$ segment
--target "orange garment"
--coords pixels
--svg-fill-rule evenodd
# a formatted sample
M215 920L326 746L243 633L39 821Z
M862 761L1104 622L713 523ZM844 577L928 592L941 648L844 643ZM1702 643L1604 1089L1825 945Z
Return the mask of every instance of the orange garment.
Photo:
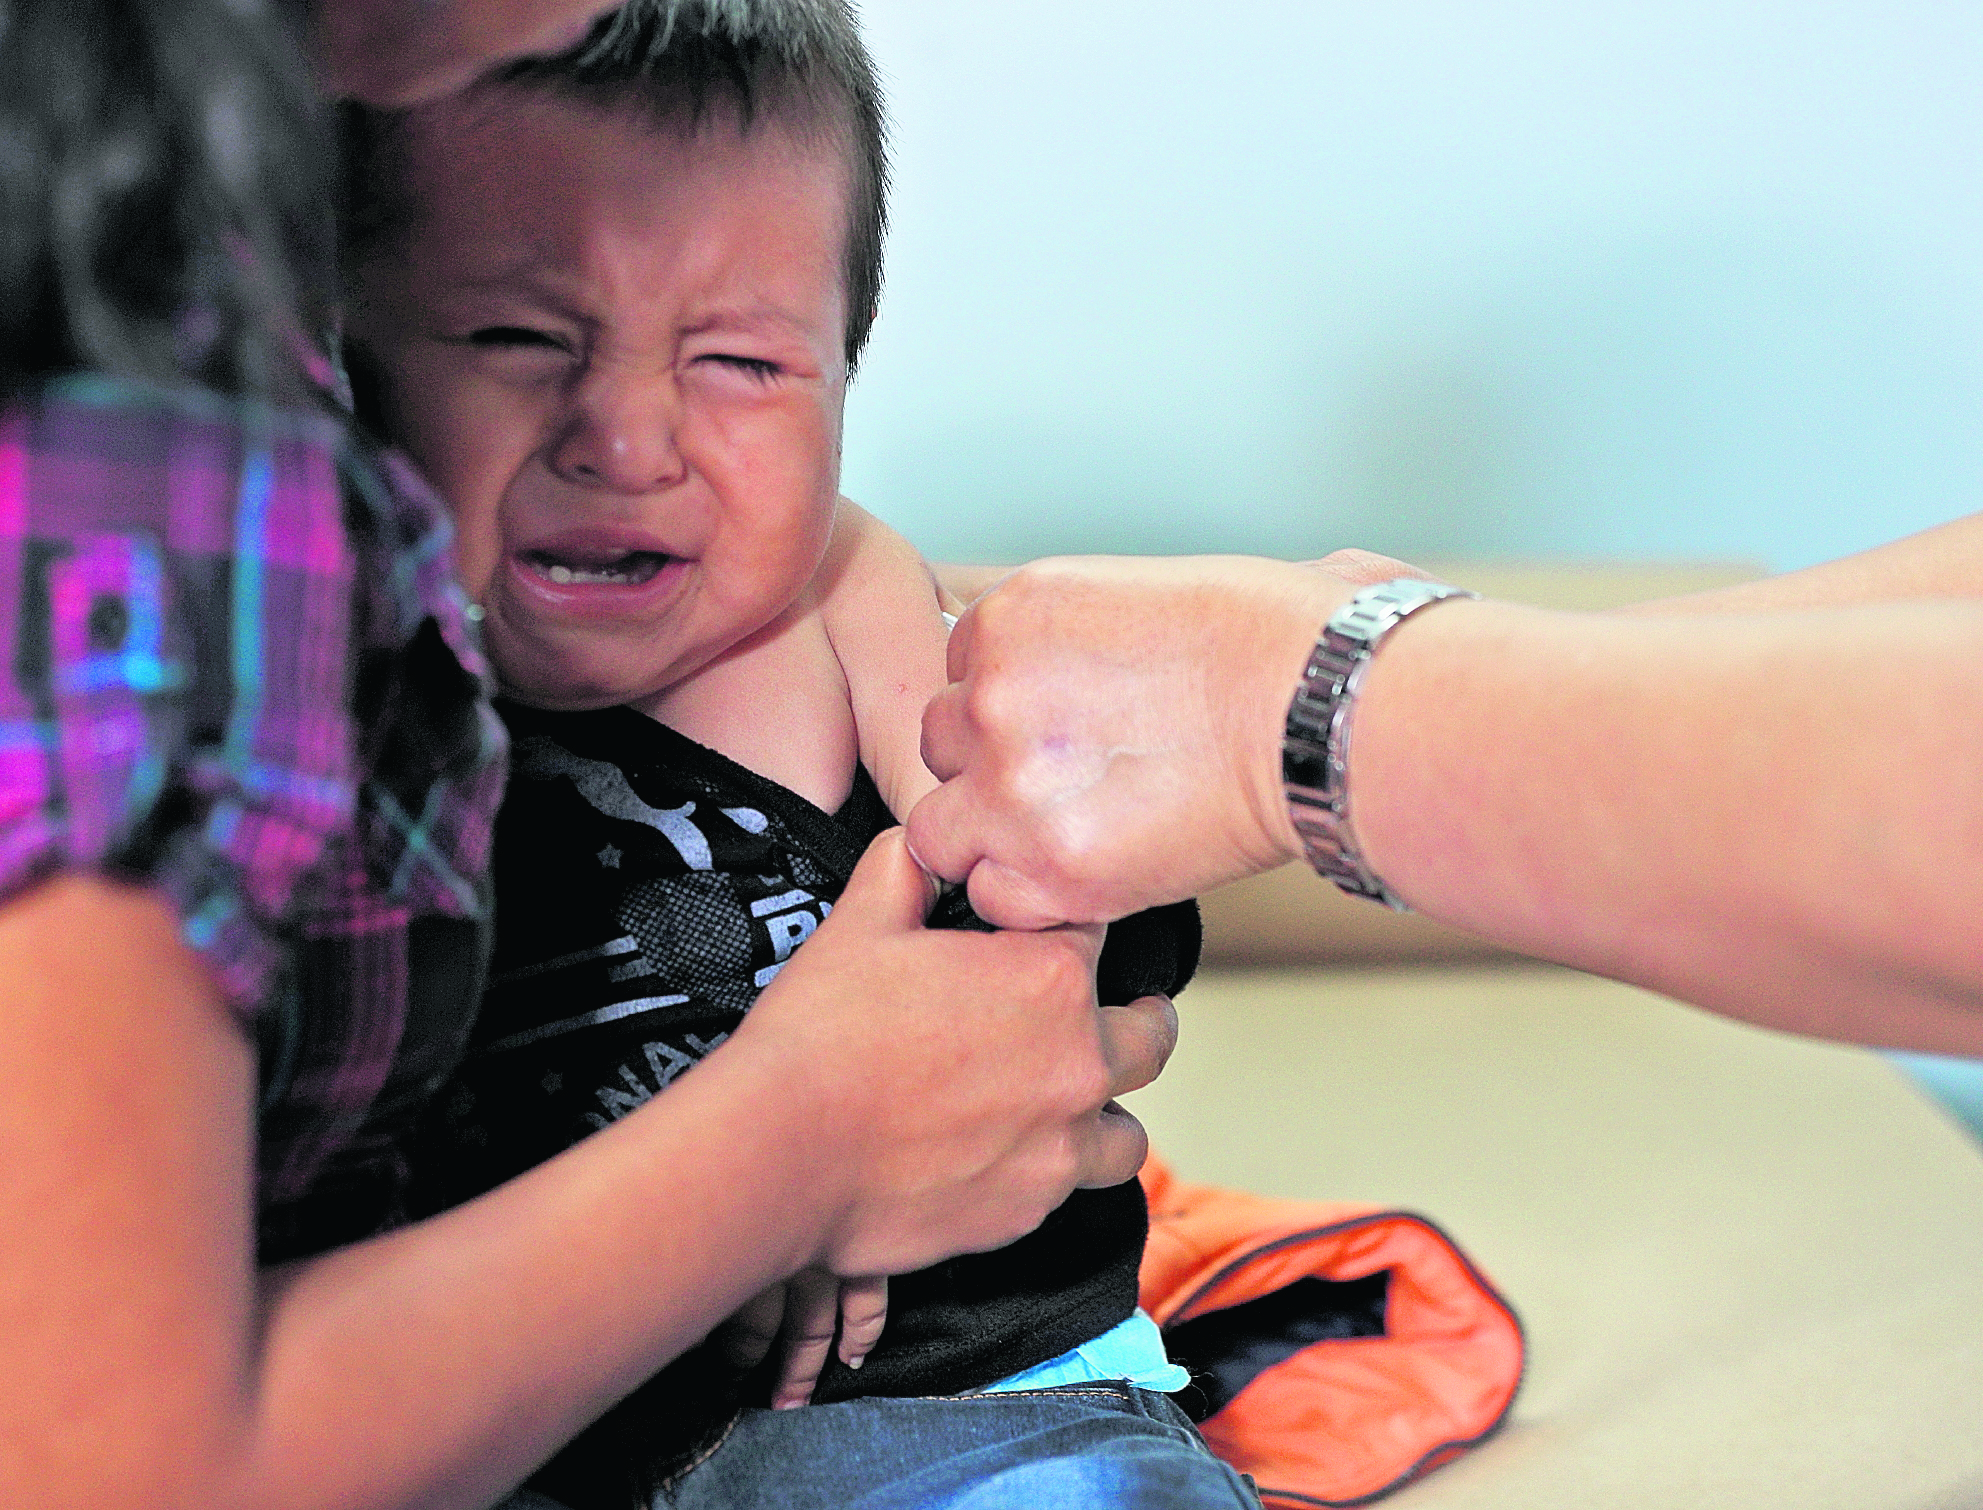
M1199 1426L1214 1452L1254 1480L1268 1510L1363 1505L1461 1454L1498 1429L1523 1373L1524 1342L1518 1319L1490 1283L1444 1233L1420 1215L1347 1204L1275 1199L1178 1181L1153 1154L1140 1174L1150 1205L1151 1235L1140 1269L1140 1301L1194 1373L1205 1375L1214 1411ZM1330 1326L1382 1333L1300 1340ZM1341 1296L1346 1319L1326 1314Z

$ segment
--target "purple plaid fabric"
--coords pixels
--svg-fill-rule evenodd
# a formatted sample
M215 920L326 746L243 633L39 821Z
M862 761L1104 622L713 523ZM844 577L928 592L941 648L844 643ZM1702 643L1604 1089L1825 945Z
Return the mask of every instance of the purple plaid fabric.
M486 883L492 817L501 794L504 743L464 597L452 578L449 526L436 501L402 461L363 452L330 414L297 414L88 378L64 380L0 417L0 637L12 656L0 706L0 896L64 869L90 869L151 883L171 899L219 989L257 1038L261 1069L259 1217L264 1260L294 1256L367 1235L399 1218L404 1129L458 1060L478 998L490 924Z

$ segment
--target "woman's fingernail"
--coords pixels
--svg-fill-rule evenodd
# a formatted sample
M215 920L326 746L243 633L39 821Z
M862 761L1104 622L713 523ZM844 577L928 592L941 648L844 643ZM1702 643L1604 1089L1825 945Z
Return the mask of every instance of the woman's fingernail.
M846 1367L852 1370L857 1370L861 1368L865 1361L866 1354L845 1360Z

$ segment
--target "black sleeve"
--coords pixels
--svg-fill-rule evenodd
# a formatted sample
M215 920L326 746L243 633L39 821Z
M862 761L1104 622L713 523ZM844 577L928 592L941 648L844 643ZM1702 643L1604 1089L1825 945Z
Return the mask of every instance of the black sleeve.
M1123 1005L1149 994L1178 995L1190 981L1199 965L1202 946L1202 922L1196 901L1188 900L1139 912L1116 922L1108 928L1097 971L1098 1000L1105 1005ZM931 914L930 927L991 931L991 926L974 914L961 887L946 891Z

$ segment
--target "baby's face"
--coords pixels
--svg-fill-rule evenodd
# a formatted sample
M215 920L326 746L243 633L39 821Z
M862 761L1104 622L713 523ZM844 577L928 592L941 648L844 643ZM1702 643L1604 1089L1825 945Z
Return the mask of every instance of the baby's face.
M463 584L484 609L487 645L506 689L536 706L575 709L641 701L671 686L773 621L800 593L821 559L836 497L845 380L843 266L848 171L839 152L763 119L745 136L723 111L693 135L653 127L632 110L598 111L531 90L495 85L416 111L410 119L406 186L418 216L398 242L359 269L351 332L379 368L388 423L455 510Z

